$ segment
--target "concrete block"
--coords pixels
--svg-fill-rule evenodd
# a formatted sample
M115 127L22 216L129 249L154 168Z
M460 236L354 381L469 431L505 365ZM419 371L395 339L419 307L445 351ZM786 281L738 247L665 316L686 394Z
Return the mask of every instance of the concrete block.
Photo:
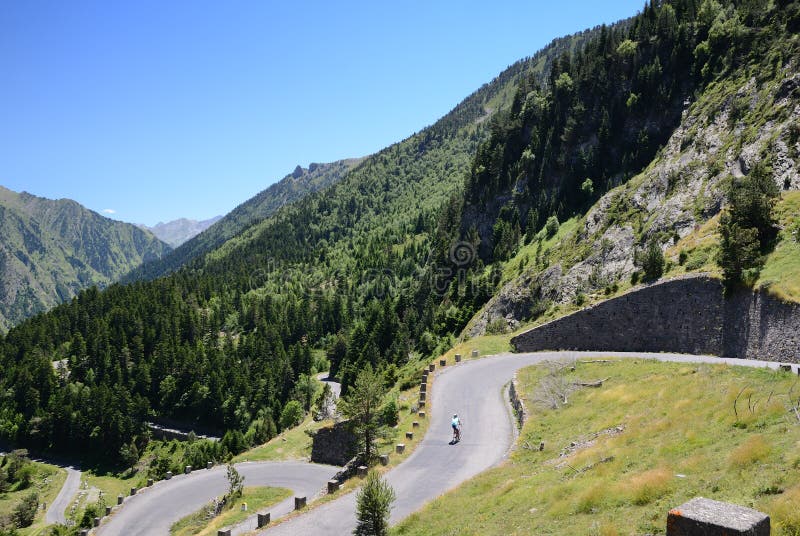
M382 454L384 455L380 455L379 458L381 465L386 466L388 465L389 461L389 455L387 454Z
M230 529L224 529L226 530L221 529L217 531L217 536L231 536L232 532L232 530Z
M167 471L164 478L165 480L169 480L172 478L173 474L171 471Z
M94 517L93 520L93 527L99 527L101 518L99 517Z
M147 482L147 487L153 486L154 482L154 480L152 479L148 479Z
M434 365L433 363L429 365L429 371L432 372L435 370L435 363Z
M454 359L456 363L460 363L462 359L462 355L460 354L455 354L455 355Z
M424 402L426 399L426 393L424 392L420 392L419 394L419 398L420 402Z
M427 390L427 384L425 383L421 383L420 386L420 392L426 392Z
M424 411L419 411L418 413L418 417L421 418L425 418L426 416L426 412Z
M479 354L478 350L474 349L473 349L471 354L472 356L472 358L476 358L480 355Z
M446 359L440 359L439 364L442 367L446 366Z
M206 468L208 469L212 469L214 464L213 463L212 461L208 461L207 464Z
M130 494L131 496L136 495L137 491L138 491L136 487L131 487L130 490Z
M407 431L406 434L405 433L407 439L412 440L413 440L414 433L411 431Z
M396 453L401 454L404 452L405 448L405 444L397 444L396 447Z
M363 477L367 476L368 471L368 467L363 465L357 467L357 472L358 476Z
M327 490L329 494L333 493L339 490L340 486L339 482L336 480L329 480L327 484Z
M192 472L192 466L190 465L186 465L184 470L185 474L188 474Z
M295 510L298 510L306 507L307 503L307 497L305 496L296 496L295 499Z
M117 500L117 505L119 505L123 504L124 499L123 495L118 495Z
M420 408L425 407L425 401L421 400L418 403L418 407Z
M770 518L765 514L755 510L737 505L701 498L695 498L680 506L669 511L667 522L667 536L770 536Z
M257 528L261 528L265 526L270 523L271 514L269 513L262 513L264 514L259 513L257 517Z
M88 536L89 532L89 529L82 529L80 532L80 536Z
M779 368L782 372L791 372L791 365L787 364L781 364L780 363Z
M419 422L417 421L413 421L412 424L412 428L418 428L419 426Z
M106 506L105 509L105 515L108 516L111 514L112 510L112 506Z

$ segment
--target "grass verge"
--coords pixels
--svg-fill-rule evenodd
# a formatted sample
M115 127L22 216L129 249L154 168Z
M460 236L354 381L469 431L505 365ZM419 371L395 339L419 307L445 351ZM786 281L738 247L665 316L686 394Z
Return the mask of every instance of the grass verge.
M239 524L255 512L274 505L290 496L292 492L286 488L264 487L244 487L243 496L235 500L232 506L224 511L220 515L213 517L209 514L210 504L176 522L170 529L170 534L174 536L197 536L216 535L218 529ZM243 512L242 507L246 502L247 510Z

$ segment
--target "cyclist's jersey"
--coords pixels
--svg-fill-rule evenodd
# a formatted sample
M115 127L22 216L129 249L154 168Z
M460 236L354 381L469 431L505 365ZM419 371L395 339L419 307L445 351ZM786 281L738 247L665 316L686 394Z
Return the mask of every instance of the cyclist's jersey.
M452 419L452 426L453 428L457 428L460 424L459 420L457 417Z

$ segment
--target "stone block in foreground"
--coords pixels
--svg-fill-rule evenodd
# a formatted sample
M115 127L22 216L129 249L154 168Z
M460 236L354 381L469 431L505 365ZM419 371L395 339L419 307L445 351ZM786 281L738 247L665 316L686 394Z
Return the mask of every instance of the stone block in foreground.
M701 498L695 498L674 509L670 510L667 521L667 536L770 536L770 518L764 513L748 508L737 505Z

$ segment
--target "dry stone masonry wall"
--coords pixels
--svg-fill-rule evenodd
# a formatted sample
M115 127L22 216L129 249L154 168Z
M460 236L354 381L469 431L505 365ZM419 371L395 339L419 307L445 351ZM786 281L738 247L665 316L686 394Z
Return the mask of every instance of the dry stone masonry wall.
M707 276L697 276L660 282L606 301L530 330L512 339L512 345L519 351L564 350L592 350L656 352L676 352L800 363L800 305L782 302L763 291L739 291L726 298L720 282Z

